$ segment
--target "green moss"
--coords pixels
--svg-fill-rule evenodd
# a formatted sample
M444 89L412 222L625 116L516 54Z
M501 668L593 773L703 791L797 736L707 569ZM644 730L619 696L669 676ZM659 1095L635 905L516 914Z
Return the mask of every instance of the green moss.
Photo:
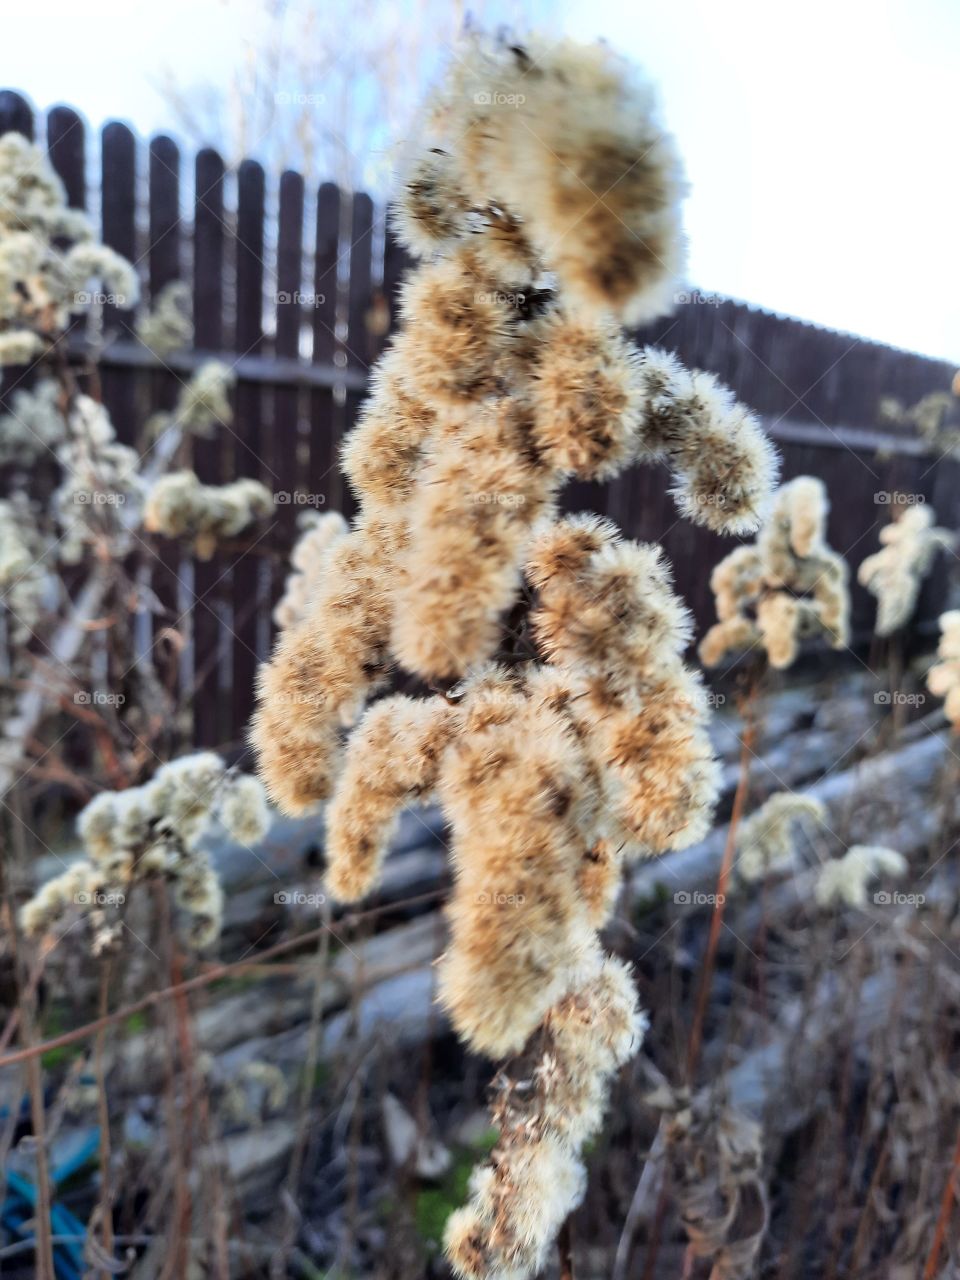
M454 1161L439 1186L421 1189L417 1195L415 1206L415 1220L418 1233L428 1247L440 1249L447 1218L467 1200L470 1175L476 1163L487 1155L495 1145L499 1135L495 1128L490 1128L468 1147L458 1148L454 1155Z

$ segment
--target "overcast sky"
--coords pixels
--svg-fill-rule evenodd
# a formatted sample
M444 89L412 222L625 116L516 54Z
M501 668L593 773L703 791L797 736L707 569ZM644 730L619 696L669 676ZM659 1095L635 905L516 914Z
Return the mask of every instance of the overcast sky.
M642 64L660 85L665 119L678 138L692 188L685 210L691 281L697 286L848 331L960 362L960 286L957 268L957 228L960 193L957 80L960 69L960 5L954 0L810 0L791 6L764 0L567 0L551 23L577 37L602 36ZM0 55L0 86L19 88L43 108L62 100L79 108L96 126L108 117L124 117L145 135L171 126L157 82L162 67L173 67L182 83L227 83L242 46L249 0L168 0L147 6L124 0L45 0L44 4L12 7Z

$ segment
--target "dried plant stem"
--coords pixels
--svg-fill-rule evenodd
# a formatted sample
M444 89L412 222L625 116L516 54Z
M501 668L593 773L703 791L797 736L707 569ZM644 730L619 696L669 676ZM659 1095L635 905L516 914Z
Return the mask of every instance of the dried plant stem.
M176 1277L185 1274L189 1255L189 1240L192 1211L190 1190L188 1183L191 1160L191 1136L193 1119L192 1058L189 1016L172 929L168 892L166 884L156 884L155 889L161 946L165 963L172 979L171 986L176 989L172 1009L167 1008L167 1061L168 1129L174 1167L174 1215L171 1248L162 1277ZM182 1106L178 1106L177 1089L177 1045L182 1071L184 1097Z
M574 1270L572 1252L572 1237L571 1218L568 1217L560 1229L557 1240L560 1266L560 1273L559 1280L574 1280Z
M280 1246L271 1261L271 1280L281 1280L295 1242L298 1225L297 1196L310 1129L309 1112L320 1054L323 1006L323 979L327 971L330 949L330 929L325 927L318 938L314 966L313 986L306 1056L302 1070L298 1110L298 1120L296 1137L287 1174L285 1203L286 1221ZM329 924L330 908L325 902L324 907L325 926Z
M46 1145L45 1118L41 1063L39 1057L32 1057L27 1064L27 1078L33 1134L35 1142L36 1179L37 1197L35 1218L37 1226L37 1260L39 1280L54 1280L53 1253L50 1219L51 1203ZM21 1008L21 1024L25 1041L29 1044L35 1037L34 1009L25 1004Z
M46 1142L46 1130L41 1058L35 1051L27 1059L26 1073L35 1151L37 1200L36 1205L36 1259L38 1280L55 1280L51 1223L51 1202ZM0 862L3 897L8 909L10 950L17 981L17 993L21 1038L28 1051L37 1049L36 1020L37 984L25 973L16 914L10 895L10 868L4 873ZM24 866L27 851L24 846L24 826L18 812L12 811L13 822L8 824L14 865ZM11 800L18 810L17 796Z
M934 1280L939 1264L939 1260L948 1223L953 1209L956 1179L960 1170L960 1132L958 1134L952 1161L944 1189L933 1241L923 1272L923 1280Z
M745 805L749 780L750 763L757 734L757 726L754 706L758 684L756 679L752 678L741 704L741 710L744 720L738 781L716 888L716 896L693 1023L689 1041L686 1067L687 1079L692 1082L698 1065L708 1001L711 989L717 949L723 919L727 888L733 863L738 828Z
M94 1054L94 1070L97 1087L97 1107L100 1132L99 1161L101 1186L98 1210L101 1227L101 1245L107 1255L112 1258L114 1251L114 1240L112 1216L112 1194L110 1168L111 1152L109 1107L106 1089L104 1060L106 1031L104 1027L96 1035ZM102 1019L108 1012L111 965L108 957L101 962L98 1013ZM109 1277L109 1273L105 1271L99 1274Z

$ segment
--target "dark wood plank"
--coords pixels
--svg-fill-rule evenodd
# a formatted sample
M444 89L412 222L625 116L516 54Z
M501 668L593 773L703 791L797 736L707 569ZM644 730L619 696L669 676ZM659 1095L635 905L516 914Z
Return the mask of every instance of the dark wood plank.
M193 572L193 713L194 739L197 746L218 747L231 737L232 718L228 691L220 687L222 646L232 640L226 628L227 607L224 557L217 552L209 561L195 561ZM217 152L209 148L199 151L195 159L193 295L194 346L204 353L220 353L224 345L224 250L225 246L224 191L225 165ZM232 441L228 431L218 430L207 439L197 438L193 443L193 468L205 484L220 484L227 478L226 465L227 455L232 455Z
M131 130L121 122L111 121L104 126L101 136L101 227L103 242L133 263L137 260L137 233L136 140ZM120 439L129 445L136 441L139 425L137 406L138 375L135 370L105 364L101 368L101 383L104 399ZM133 338L134 309L121 309L111 305L104 308L104 328L109 341Z
M149 300L155 300L165 285L182 277L180 198L180 154L176 144L170 137L158 136L150 141L148 157L148 240L147 259ZM172 540L156 539L155 554L152 562L151 585L162 611L154 620L155 643L166 628L173 626L182 632L189 630L190 616L183 617L186 600L181 600L180 576L182 564L186 565L187 553ZM151 410L172 410L184 380L168 367L151 374L150 379ZM161 677L174 698L181 695L178 659L172 647L164 646L168 656L161 662ZM185 568L186 579L189 585L189 569Z
M264 528L256 524L240 539L250 547L232 558L232 695L233 723L231 741L240 745L252 704L256 670L260 659L266 656L258 647L258 617L269 602L263 555L268 545L261 537ZM234 347L238 354L258 354L263 344L265 175L260 164L246 159L239 167L236 244L236 315ZM234 478L244 476L260 479L274 492L277 486L264 460L263 448L266 432L262 417L265 403L259 385L239 380L236 391L236 416L234 426Z
M316 209L312 323L313 333L312 362L316 365L338 364L345 373L346 356L336 334L340 240L341 199L339 190L334 184L326 183L319 188ZM343 418L343 404L333 389L311 392L309 451L305 485L308 491L324 495L326 510L342 510L344 485L338 467L338 450Z
M276 386L273 401L273 426L268 451L268 463L276 479L277 492L290 500L279 498L272 545L277 555L271 586L271 608L282 593L289 566L289 555L297 536L297 516L307 508L298 498L312 496L301 484L301 454L306 457L308 442L300 439L300 395L297 387L288 383ZM288 170L282 174L280 182L276 274L275 351L278 357L299 358L305 318L312 311L313 295L305 290L303 279L304 183L300 174Z
M376 356L378 348L372 280L372 254L374 231L374 212L371 197L362 193L353 195L351 211L346 353L348 367L368 371ZM347 434L354 426L364 394L348 390L345 398L342 434ZM356 501L348 485L343 484L341 498L342 510L349 519L356 513Z
M85 142L85 128L83 120L73 108L60 105L51 109L47 117L47 138L48 152L51 163L64 185L70 207L80 209L86 208Z
M14 90L4 89L0 91L0 136L8 132L18 132L33 142L35 135L35 122L33 108L24 96Z

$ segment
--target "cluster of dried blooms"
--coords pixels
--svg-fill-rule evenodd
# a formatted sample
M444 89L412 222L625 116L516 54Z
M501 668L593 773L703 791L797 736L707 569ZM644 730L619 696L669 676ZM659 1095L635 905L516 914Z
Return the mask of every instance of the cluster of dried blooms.
M738 547L716 566L709 581L716 600L717 623L705 634L698 651L705 666L716 667L728 656L760 647L773 668L787 668L794 662L804 638L823 634L835 649L846 646L849 636L848 570L843 557L829 547L825 537L828 502L823 483L814 477L801 476L778 489L770 511L754 543Z
M200 559L209 559L214 553L219 540L236 536L257 520L270 515L274 509L273 495L261 482L246 478L223 485L203 485L193 471L181 470L161 476L151 487L145 499L143 522L147 531L192 540L194 554Z
M326 551L348 531L347 521L337 512L322 513L310 512L301 516L298 522L302 532L291 554L292 573L287 578L284 593L274 610L274 621L279 628L285 628L303 620L308 614L314 594L325 573L324 565Z
M39 149L15 132L0 137L0 365L26 364L49 349L65 327L71 314L100 305L103 298L120 306L133 307L139 295L138 280L131 264L93 238L92 226L84 213L68 208L63 186Z
M160 767L149 783L119 792L101 792L81 813L77 825L87 856L71 864L65 872L45 884L21 909L20 921L25 933L35 937L55 928L65 917L89 916L96 954L114 945L122 927L122 908L134 886L153 879L169 882L186 921L186 936L193 947L205 947L219 935L222 912L222 890L202 841L216 822L244 846L260 841L268 826L268 809L261 784L254 777L230 772L218 755L197 752Z
M42 548L25 499L18 494L7 500L0 500L0 624L6 632L10 648L18 648L26 643L37 628L46 606L51 604L51 579L42 562Z
M770 873L794 865L796 858L795 834L798 827L824 825L827 816L824 804L814 797L790 792L776 792L767 799L763 805L742 822L737 833L737 854L736 869L739 876L746 884L761 881Z
M878 599L878 609L875 629L878 636L889 636L907 623L914 612L923 578L929 573L939 550L953 548L956 538L945 528L934 527L935 511L925 503L898 508L899 512L892 521L880 530L881 550L868 557L860 564L857 576L860 583Z
M881 422L887 425L914 428L927 445L929 450L940 458L960 452L960 370L954 374L950 391L935 391L927 394L913 405L908 407L894 397L885 397L880 401L879 414Z
M945 714L954 728L960 729L960 610L951 610L941 615L939 622L941 633L937 653L939 660L929 671L927 679L928 688L933 695L945 699Z
M881 876L900 878L907 869L907 861L898 851L882 846L854 845L843 856L824 863L818 875L814 890L817 903L825 907L841 903L855 907L864 907L867 902L867 885Z
M529 1276L583 1190L582 1143L599 1128L608 1080L638 1043L643 1025L628 972L604 954L597 934L612 910L624 860L690 844L706 831L718 780L705 729L709 700L682 658L691 630L658 547L624 541L613 526L592 516L558 520L556 499L567 478L608 479L635 461L666 461L681 512L718 532L756 529L776 471L773 452L754 419L706 374L688 372L660 351L633 349L617 324L661 311L679 264L678 162L651 112L649 89L606 48L557 43L522 47L476 41L469 43L428 105L407 156L397 224L405 243L423 260L403 289L400 332L374 373L372 391L342 459L361 509L350 530L319 521L297 550L298 579L281 611L285 629L260 679L251 737L268 792L287 813L302 813L333 797L327 815L328 887L339 899L355 900L374 888L401 806L437 799L451 827L455 885L449 909L451 941L439 967L440 998L467 1044L497 1059L523 1053L532 1087L505 1073L496 1110L501 1140L473 1180L471 1202L449 1224L448 1253L460 1276ZM363 708L399 667L425 683L432 696L388 695ZM341 725L355 725L344 751Z

